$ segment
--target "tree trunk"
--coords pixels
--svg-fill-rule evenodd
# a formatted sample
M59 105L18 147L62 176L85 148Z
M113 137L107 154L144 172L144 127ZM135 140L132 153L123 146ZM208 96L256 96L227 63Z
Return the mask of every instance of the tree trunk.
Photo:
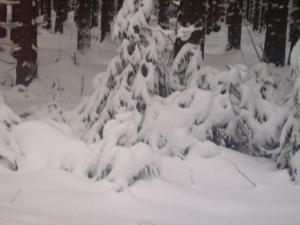
M241 12L242 6L242 1L240 0L234 0L236 1L231 1L229 6L228 9L227 17L228 31L228 44L227 48L228 50L235 49L239 49L241 48L241 44L242 18L242 10Z
M114 2L111 0L102 0L101 13L101 37L100 42L101 42L105 39L106 35L110 33L111 29L110 24L112 20L113 16L112 13L113 15Z
M277 66L285 66L286 37L287 27L288 5L288 1L284 0L269 0L268 9L266 13L266 23L267 27L265 39L264 56L264 61L268 63L273 63Z
M247 0L246 7L246 17L249 22L250 19L250 1L252 0Z
M164 29L168 29L169 27L169 21L168 12L169 8L170 0L159 0L159 6L158 21L159 25Z
M21 4L15 4L17 5L13 5L12 10L12 22L21 22L22 20L22 13ZM10 37L13 42L17 44L20 42L21 36L21 27L16 27L11 30L11 37Z
M52 26L51 21L51 0L43 0L42 9L42 14L44 17L44 24L43 28L49 30L50 30Z
M220 24L221 20L222 22L224 21L225 13L226 10L224 6L224 0L216 0L212 1L207 1L208 5L208 7L206 11L206 34L210 34L212 32L218 32L221 28Z
M77 49L82 53L89 49L90 49L91 43L91 10L92 0L79 0L78 17L78 32Z
M2 22L6 22L7 14L7 8L5 4L0 4L0 21ZM0 26L0 38L2 38L6 37L6 29Z
M37 15L37 10L35 0L21 0L20 7L20 16L22 24L23 24L20 30L20 36L23 38L20 38L18 43L20 46L20 50L14 51L13 55L17 60L16 73L17 77L16 78L16 85L20 84L26 86L30 84L33 79L37 77L37 23L33 22Z
M255 0L254 10L253 21L253 31L258 31L259 29L259 24L260 8L260 2L261 4L260 0Z
M194 31L193 31L188 39L189 40L183 40L179 37L176 38L174 49L174 56L175 58L183 46L187 43L191 43L197 45L199 44L201 46L202 56L204 58L205 33L206 19L205 21L206 14L206 10L205 3L206 5L206 0L191 0L189 1L181 1L179 12L178 21L179 24L186 27L192 25L196 26Z
M118 12L121 8L123 4L124 0L117 0L117 10Z
M63 33L63 23L66 21L67 17L68 0L55 0L56 19L55 22L55 32Z
M99 0L92 0L92 8L91 6L92 18L91 26L92 28L94 27L98 27L98 20L99 4Z

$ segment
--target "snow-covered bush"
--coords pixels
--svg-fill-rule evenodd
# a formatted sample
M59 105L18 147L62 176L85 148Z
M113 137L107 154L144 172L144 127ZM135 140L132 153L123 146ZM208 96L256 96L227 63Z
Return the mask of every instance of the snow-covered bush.
M12 136L12 128L20 122L20 118L14 113L11 110L5 103L1 93L0 94L0 164L10 169L14 170L18 169L17 168L16 156L18 152L18 147L15 142Z
M277 159L277 168L288 168L292 180L299 182L300 180L300 117L300 40L297 44L293 50L291 60L291 82L293 82L293 87L286 99L286 104L289 113L283 126L280 138L280 151L279 155Z

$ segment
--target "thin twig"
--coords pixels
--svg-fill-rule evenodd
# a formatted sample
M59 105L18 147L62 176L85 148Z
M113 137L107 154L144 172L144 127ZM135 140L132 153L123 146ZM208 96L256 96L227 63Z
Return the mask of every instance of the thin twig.
M257 186L256 183L251 180L245 173L241 171L237 165L232 161L229 159L225 159L232 164L235 168L247 181L253 185L253 187L256 187Z
M15 203L14 202L20 194L23 188L22 187L18 189L16 193L13 197L9 202L9 203L13 204L11 203Z

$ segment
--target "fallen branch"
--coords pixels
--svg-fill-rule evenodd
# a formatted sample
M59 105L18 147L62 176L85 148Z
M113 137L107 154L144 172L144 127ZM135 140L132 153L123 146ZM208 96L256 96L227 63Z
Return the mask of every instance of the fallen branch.
M235 168L247 181L253 185L253 187L255 187L258 185L250 179L245 173L241 171L237 165L232 161L229 159L225 159L232 164Z

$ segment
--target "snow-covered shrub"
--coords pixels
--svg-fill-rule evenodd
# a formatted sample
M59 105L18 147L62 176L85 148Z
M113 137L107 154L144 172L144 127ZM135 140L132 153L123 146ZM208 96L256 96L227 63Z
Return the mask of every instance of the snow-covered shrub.
M89 167L89 177L95 177L99 179L103 179L106 178L110 180L124 185L131 184L137 179L147 176L155 176L159 174L159 164L157 156L153 152L148 145L137 141L138 129L139 122L140 117L137 111L127 112L121 114L117 114L115 119L108 121L105 125L103 131L103 139L94 144L94 156Z
M0 94L0 164L10 169L15 170L17 169L16 156L18 152L18 147L15 142L12 136L12 128L20 122L20 118L14 113L11 110L5 103L1 93Z
M277 168L288 168L291 179L295 181L299 182L300 178L300 115L300 40L297 44L293 50L291 60L291 80L294 85L291 91L286 99L286 105L288 109L288 115L285 123L283 126L280 139L280 151L279 155L277 159Z

